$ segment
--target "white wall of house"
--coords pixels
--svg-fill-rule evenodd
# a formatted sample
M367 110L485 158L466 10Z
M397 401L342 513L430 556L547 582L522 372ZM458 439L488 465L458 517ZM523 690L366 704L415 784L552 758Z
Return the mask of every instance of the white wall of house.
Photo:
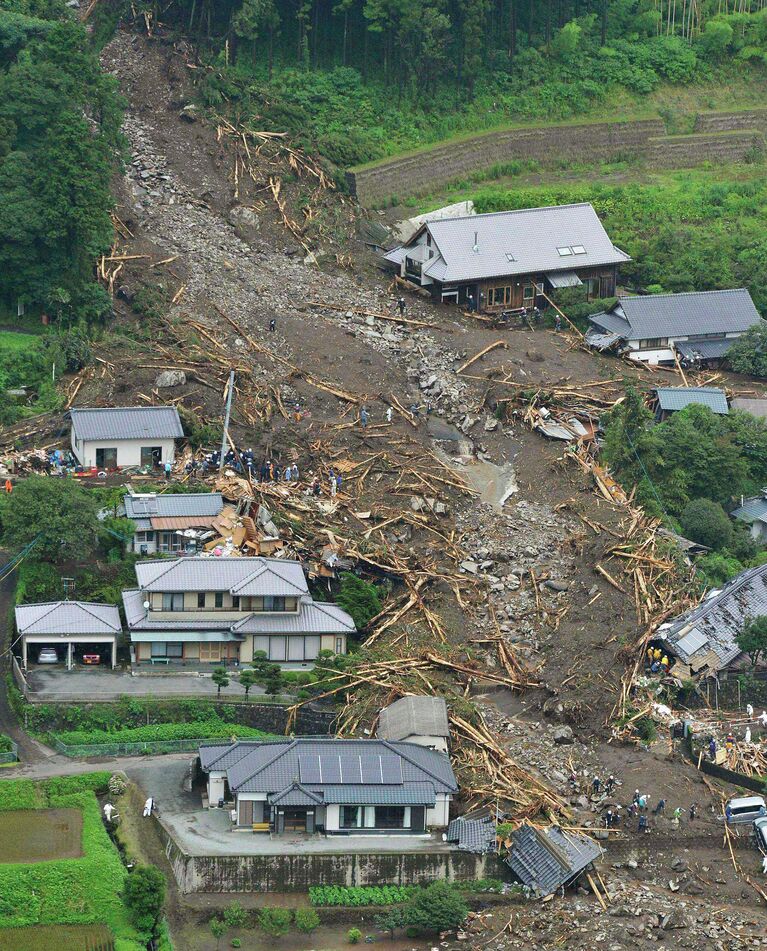
M218 801L224 797L226 772L211 771L208 775L208 792L209 808L217 807Z
M162 462L169 461L173 464L175 452L175 441L171 439L144 438L140 439L117 439L97 441L78 441L73 427L71 434L71 446L73 452L82 466L87 467L96 467L96 450L116 448L117 452L117 467L124 467L141 466L141 447L160 447Z
M435 806L426 810L426 827L439 828L447 827L449 820L449 807L451 796L444 794L437 794Z

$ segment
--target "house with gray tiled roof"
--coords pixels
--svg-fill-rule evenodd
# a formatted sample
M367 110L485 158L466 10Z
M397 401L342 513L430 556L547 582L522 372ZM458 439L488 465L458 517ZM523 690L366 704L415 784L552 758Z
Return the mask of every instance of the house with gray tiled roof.
M273 741L241 741L229 744L217 743L200 746L200 768L207 774L209 807L231 807L235 826L242 828L258 826L275 834L320 832L342 836L422 834L448 826L449 806L458 786L447 754L412 744L373 739L298 738Z
M385 740L410 742L447 752L450 733L446 701L441 697L408 695L395 701L380 712L376 732L377 737Z
M714 387L659 387L654 390L655 398L655 415L656 421L663 421L675 412L679 412L690 405L703 405L718 415L729 415L729 408L726 395L722 389Z
M24 604L15 606L16 629L20 639L23 668L27 670L31 646L33 662L43 648L54 648L59 660L65 662L67 669L72 669L77 659L86 662L104 663L112 667L116 666L117 637L123 632L118 608L112 605L75 601L59 601L44 603Z
M346 654L348 636L357 631L351 616L334 604L315 601L309 592L301 562L278 558L190 556L181 559L139 561L135 568L139 588L123 592L123 602L135 664L170 664L197 668L212 664L249 664L259 650L272 662L300 668L311 667L322 649L337 654Z
M721 361L734 341L754 325L761 324L762 320L747 290L741 289L623 297L608 311L589 316L591 326L586 335L586 342L597 350L615 348L631 359L655 365L675 362L677 357L684 362L697 365Z
M69 411L71 423L71 449L81 466L106 471L124 468L149 468L161 466L168 462L173 463L175 455L175 441L184 435L178 412L175 406L142 406L144 407L74 408Z
M742 500L740 505L731 512L731 516L749 526L749 530L753 539L760 543L764 543L767 539L767 490L764 490L760 496Z
M560 888L572 884L595 861L602 856L602 849L594 840L585 835L555 826L540 828L524 823L512 835L511 847L505 861L519 882L528 887L536 897L543 898L552 894Z
M224 508L224 499L220 492L174 494L166 493L127 493L123 498L125 517L133 521L134 533L127 545L128 550L143 555L159 553L183 554L197 549L196 540L209 530L214 538L213 526Z
M609 297L616 293L618 267L632 259L613 245L593 207L588 202L425 221L406 243L387 253L384 259L405 279L430 291L436 300L491 312L531 307L543 302L542 294L559 288L584 286L589 299Z

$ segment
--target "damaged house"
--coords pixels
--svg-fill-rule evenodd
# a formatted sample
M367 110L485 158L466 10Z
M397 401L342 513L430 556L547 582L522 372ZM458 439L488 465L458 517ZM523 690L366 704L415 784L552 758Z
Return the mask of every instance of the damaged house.
M208 777L208 800L210 807L233 804L232 820L236 828L275 834L320 832L330 835L420 835L432 828L447 827L450 803L458 787L449 759L444 753L409 743L392 743L377 739L298 738L264 742L245 741L200 746L200 765Z
M509 852L505 860L517 879L538 897L543 898L576 881L602 854L602 849L595 841L587 836L555 826L540 828L525 823L513 832Z
M125 517L134 523L134 535L127 543L127 550L143 555L159 553L181 555L196 551L200 541L213 534L216 520L224 508L224 502L222 494L209 492L183 494L129 493L124 496Z
M480 310L490 312L521 308L531 308L544 301L541 295L559 288L584 286L589 299L609 297L616 293L618 267L632 259L613 245L593 207L587 203L572 204L425 221L408 241L386 254L385 259L405 280L429 290L436 301L468 306L471 298Z
M174 462L176 440L184 437L180 418L176 407L160 406L96 408L74 408L69 411L71 422L71 450L83 468L96 468L103 471L125 468L151 468Z
M421 745L447 753L450 735L450 730L446 701L442 697L408 695L403 697L381 710L376 731L377 737L389 741L402 741Z
M654 365L675 362L677 358L697 363L717 363L723 359L732 343L751 327L762 322L748 291L742 289L623 297L610 310L589 316L591 326L585 337L587 344L599 350L613 348L632 359Z
M348 636L357 632L352 618L337 605L312 600L301 563L287 559L191 556L174 560L155 560L136 563L135 569L139 588L122 593L134 664L173 664L199 669L212 664L250 664L256 651L263 651L271 662L299 667L311 667L322 649L345 655Z
M743 571L721 589L712 590L696 608L677 618L660 626L654 636L666 643L669 653L678 661L672 669L673 674L683 677L714 674L721 670L741 667L750 663L735 641L748 621L767 614L767 564Z

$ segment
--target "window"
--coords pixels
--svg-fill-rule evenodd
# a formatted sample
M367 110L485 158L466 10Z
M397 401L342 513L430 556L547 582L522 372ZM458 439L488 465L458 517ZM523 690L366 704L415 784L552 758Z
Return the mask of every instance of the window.
M286 600L284 596L265 596L263 600L263 610L268 612L271 611L286 611Z
M516 260L514 256L511 252L506 252L505 254L506 258L509 263L513 263Z
M524 285L523 290L523 299L526 301L535 300L535 285Z
M573 245L571 249L574 255L581 255L587 253L585 247L581 245Z
M162 602L162 611L184 611L184 593L167 593L163 593Z
M688 335L686 339L689 341L703 340L710 339L725 339L725 335L722 333L711 333L707 334L694 334Z
M223 607L223 592L216 592L214 598L214 602L215 608L219 609Z
M335 642L335 654L344 654L344 637L336 637Z
M101 470L112 469L117 469L117 448L101 448L96 450L96 467Z
M218 641L214 643L200 643L200 662L219 662L221 658L221 645Z
M353 828L362 828L362 807L358 806L342 806L340 810L340 827L344 829Z
M203 592L197 594L197 608L205 608L206 604L206 594Z
M149 467L159 465L162 460L162 451L161 447L140 447L140 463L141 467Z
M384 807L378 806L375 809L375 827L379 829L399 829L404 828L405 812L405 807L389 806Z
M240 597L238 596L233 596L232 599L232 605L233 609L238 610L239 610L240 606Z
M572 248L568 247L558 247L557 250L558 254L563 257L568 256L572 256L573 252Z
M512 299L512 288L509 286L501 286L488 289L488 306L506 306L510 304Z
M183 658L183 643L157 642L151 642L151 657L156 658L162 657L173 658Z
M667 346L667 338L650 338L641 342L644 349L658 349Z

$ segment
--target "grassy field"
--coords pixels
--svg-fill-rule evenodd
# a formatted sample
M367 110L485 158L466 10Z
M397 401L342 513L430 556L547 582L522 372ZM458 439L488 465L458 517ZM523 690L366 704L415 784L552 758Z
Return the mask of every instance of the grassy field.
M77 809L38 809L0 813L0 863L28 863L80 857L82 853L81 843L83 821L82 812Z
M20 949L27 946L16 942L29 939L28 929L46 925L54 939L57 933L62 941L54 943L57 949L76 948L77 934L60 931L59 926L89 926L95 928L91 937L103 935L106 928L116 939L120 951L141 951L143 944L140 936L131 923L121 898L126 871L102 821L99 803L93 792L105 790L110 774L102 772L37 782L22 780L0 781L0 812L5 813L6 824L23 814L26 821L29 810L53 810L78 811L82 825L82 855L78 858L62 858L31 863L7 862L0 864L0 948ZM35 951L42 946L33 944ZM78 950L89 946L80 944Z
M108 929L103 925L61 926L38 926L14 929L13 934L13 951L115 951L114 941Z
M235 736L241 739L270 739L275 737L258 729L217 720L188 723L167 723L112 731L102 730L85 730L53 732L51 736L68 746L154 742L193 739L228 739Z
M28 349L32 343L37 343L37 336L33 334L7 330L0 330L0 351L11 352L22 352Z

